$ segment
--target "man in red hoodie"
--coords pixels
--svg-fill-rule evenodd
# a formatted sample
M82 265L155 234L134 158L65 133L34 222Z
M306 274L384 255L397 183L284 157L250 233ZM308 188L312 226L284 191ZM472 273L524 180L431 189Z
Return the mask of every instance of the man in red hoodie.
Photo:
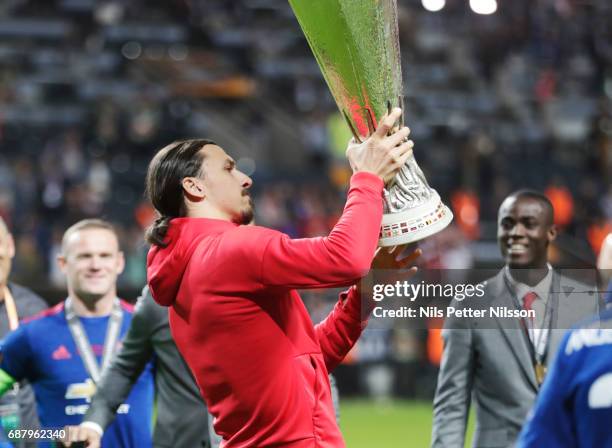
M333 287L355 285L368 271L375 255L382 215L383 181L391 178L407 159L412 149L408 128L402 128L389 135L401 114L401 109L395 109L381 120L377 131L362 144L351 142L346 153L353 170L347 202L341 218L327 238L293 239L275 230L249 225L254 215L248 190L252 183L250 178L236 169L234 161L219 146L208 140L192 140L173 143L158 152L149 165L146 183L149 197L160 216L149 230L147 236L152 245L147 261L148 281L152 295L158 303L170 307L169 320L173 336L181 353L191 369L214 420L214 430L224 438L224 448L263 447L345 447L334 416L328 376L357 341L370 309L362 311L358 288L354 286L342 294L334 309L324 321L314 327L296 289ZM382 251L380 261L391 267L404 268L413 257L398 260L387 251Z

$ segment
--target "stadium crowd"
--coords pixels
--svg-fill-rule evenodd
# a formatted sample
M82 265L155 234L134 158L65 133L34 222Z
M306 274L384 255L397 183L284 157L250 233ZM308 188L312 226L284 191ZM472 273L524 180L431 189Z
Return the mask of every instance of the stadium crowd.
M303 236L325 233L339 214L347 178L339 161L348 136L288 5L281 2L129 2L50 1L5 1L0 11L2 112L0 116L0 213L14 229L19 250L15 270L18 279L54 282L53 262L58 236L67 225L82 217L103 216L119 224L122 236L130 244L128 270L121 282L135 289L142 283L142 248L135 237L151 215L142 206L142 179L152 149L181 136L208 135L231 149L261 185L256 192L259 222ZM412 127L417 157L431 184L454 206L458 224L468 238L491 239L497 204L513 189L526 186L550 191L572 251L586 253L590 260L610 229L612 194L608 183L612 159L609 63L612 58L605 18L611 17L608 2L504 2L497 13L487 18L467 13L465 5L449 5L440 15L424 11L419 2L400 2L400 24L406 94L407 123Z
M118 280L119 290L132 300L146 282L144 231L155 215L143 195L144 177L153 151L178 138L205 136L216 140L235 157L239 168L254 179L255 222L299 238L327 235L342 213L350 171L343 156L348 134L288 4L272 0L185 1L6 0L0 6L0 213L13 235L15 248L11 279L40 293L52 305L65 298L65 276L56 263L65 230L80 219L104 217L115 225L126 266ZM399 0L406 121L411 128L416 157L427 178L454 211L455 222L445 231L423 242L422 266L440 268L492 268L503 264L495 243L498 207L510 192L527 187L545 192L555 208L555 223L562 231L549 256L555 267L592 267L606 236L612 232L612 62L612 5L606 1L549 0L500 2L497 14L484 17L469 13L464 2L450 2L441 13L427 12L418 0ZM389 328L365 334L338 373L341 392L365 392L383 397L391 395L432 398L441 350L426 329ZM337 295L326 291L305 293L305 302L315 323L328 314Z

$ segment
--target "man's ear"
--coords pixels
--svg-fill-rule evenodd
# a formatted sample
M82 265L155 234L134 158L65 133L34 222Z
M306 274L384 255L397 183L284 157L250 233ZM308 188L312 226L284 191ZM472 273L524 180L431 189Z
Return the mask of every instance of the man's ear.
M182 187L184 191L188 198L195 201L204 199L206 195L205 194L203 182L199 179L192 177L185 177L181 182Z
M118 252L117 263L117 273L119 276L122 272L123 273L125 266L125 260L124 253L121 251Z
M65 275L66 273L66 258L64 255L60 254L58 254L56 260L61 272Z
M558 231L556 225L553 224L548 230L547 233L547 235L549 243L555 240L558 234Z

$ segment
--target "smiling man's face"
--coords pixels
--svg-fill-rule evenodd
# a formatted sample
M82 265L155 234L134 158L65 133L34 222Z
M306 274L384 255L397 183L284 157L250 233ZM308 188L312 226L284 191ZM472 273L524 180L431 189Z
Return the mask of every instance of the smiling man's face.
M119 248L117 237L112 231L102 228L86 228L74 232L67 239L63 248L63 253L58 260L61 268L66 276L69 294L73 294L81 300L88 303L94 303L102 299L113 300L116 295L116 286L117 278L124 268L124 257Z
M547 252L550 242L556 238L556 231L553 224L553 216L549 209L540 201L531 197L517 197L509 196L500 207L498 217L498 240L503 258L508 266L515 269L525 268L544 268L547 263Z

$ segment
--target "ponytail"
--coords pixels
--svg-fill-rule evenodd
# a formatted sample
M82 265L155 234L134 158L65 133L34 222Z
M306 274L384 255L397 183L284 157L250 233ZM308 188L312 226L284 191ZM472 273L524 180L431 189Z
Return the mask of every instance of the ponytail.
M165 248L169 243L165 242L166 236L172 217L164 216L159 216L154 222L146 231L145 239L148 243L159 246Z

